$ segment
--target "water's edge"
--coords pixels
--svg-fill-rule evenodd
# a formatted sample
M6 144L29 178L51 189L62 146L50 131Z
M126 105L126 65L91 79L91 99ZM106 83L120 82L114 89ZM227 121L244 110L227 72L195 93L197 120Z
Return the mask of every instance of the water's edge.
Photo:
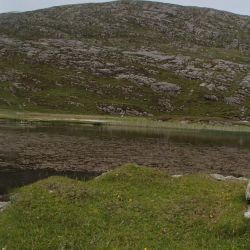
M0 202L4 202L9 200L9 194L13 189L28 185L44 179L48 178L52 176L61 176L70 178L78 180L85 181L92 179L102 174L104 172L88 171L59 171L51 169L39 169L37 170L18 170L4 171L0 171Z

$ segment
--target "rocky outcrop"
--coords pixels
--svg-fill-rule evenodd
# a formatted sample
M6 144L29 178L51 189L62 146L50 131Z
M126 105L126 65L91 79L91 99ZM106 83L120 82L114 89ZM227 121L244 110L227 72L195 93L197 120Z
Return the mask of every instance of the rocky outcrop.
M108 104L99 104L97 107L99 110L105 113L114 115L118 115L137 116L152 116L152 115L147 113L147 112L139 110L136 110L135 108L124 106L120 106Z
M116 76L117 79L125 79L130 81L141 86L146 85L150 86L154 91L164 92L171 93L178 93L178 91L182 88L176 84L165 82L159 82L155 79L147 77L142 75L137 75L131 74L127 75L125 74L121 74Z

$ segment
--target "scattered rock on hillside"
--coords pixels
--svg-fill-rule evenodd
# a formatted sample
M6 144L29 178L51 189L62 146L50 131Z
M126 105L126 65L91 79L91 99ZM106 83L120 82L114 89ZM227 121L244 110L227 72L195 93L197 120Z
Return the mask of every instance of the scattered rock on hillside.
M125 79L130 81L141 86L146 85L150 86L154 91L165 92L172 93L176 93L182 88L176 84L165 82L160 82L155 79L147 77L142 75L128 74L120 74L115 77L118 79Z
M240 85L243 87L250 88L250 74L249 74L241 81Z
M185 7L162 3L139 1L119 1L115 2L56 7L27 13L0 14L0 58L1 70L0 79L1 107L13 109L22 106L39 109L55 109L63 111L94 113L100 111L115 114L123 113L141 116L146 113L160 114L197 115L220 116L247 119L250 115L250 66L249 61L250 41L249 36L250 18L225 12L200 8ZM117 108L97 107L97 103L108 103L107 98L117 104ZM225 111L223 102L218 102L214 106L204 100L217 102L217 97L229 105ZM78 98L70 101L68 95L72 90ZM122 107L124 103L133 108L127 109ZM198 103L202 104L199 110L194 106Z
M241 100L237 97L226 97L225 99L225 103L229 105L240 105L241 104Z
M219 100L217 96L213 95L205 95L204 98L205 100L212 101L218 101Z
M157 82L153 84L152 83L152 88L157 91L161 91L171 93L176 93L182 88L176 84L164 82Z
M108 104L100 104L96 107L101 111L108 114L116 115L120 115L137 116L153 116L144 111L138 110L137 109L125 106L119 106Z

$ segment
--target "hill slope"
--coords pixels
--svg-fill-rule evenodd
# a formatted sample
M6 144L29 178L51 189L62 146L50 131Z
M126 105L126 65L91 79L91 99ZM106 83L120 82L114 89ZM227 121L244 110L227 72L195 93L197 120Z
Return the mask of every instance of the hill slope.
M209 9L186 7L154 2L121 2L96 4L71 5L24 13L0 14L0 108L24 110L68 112L88 114L101 113L135 115L139 116L172 114L179 115L232 117L247 119L250 115L250 17Z

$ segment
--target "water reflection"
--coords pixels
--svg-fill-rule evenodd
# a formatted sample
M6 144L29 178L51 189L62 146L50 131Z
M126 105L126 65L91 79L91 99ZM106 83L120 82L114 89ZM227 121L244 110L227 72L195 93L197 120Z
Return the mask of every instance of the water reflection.
M236 133L212 131L200 131L169 129L157 129L122 127L112 127L69 124L48 124L44 123L38 124L14 123L1 122L0 127L0 196L11 188L21 186L54 175L61 175L81 179L87 179L97 174L130 162L142 165L163 168L171 174L195 173L199 172L214 173L220 173L225 175L250 176L250 135L246 133Z

